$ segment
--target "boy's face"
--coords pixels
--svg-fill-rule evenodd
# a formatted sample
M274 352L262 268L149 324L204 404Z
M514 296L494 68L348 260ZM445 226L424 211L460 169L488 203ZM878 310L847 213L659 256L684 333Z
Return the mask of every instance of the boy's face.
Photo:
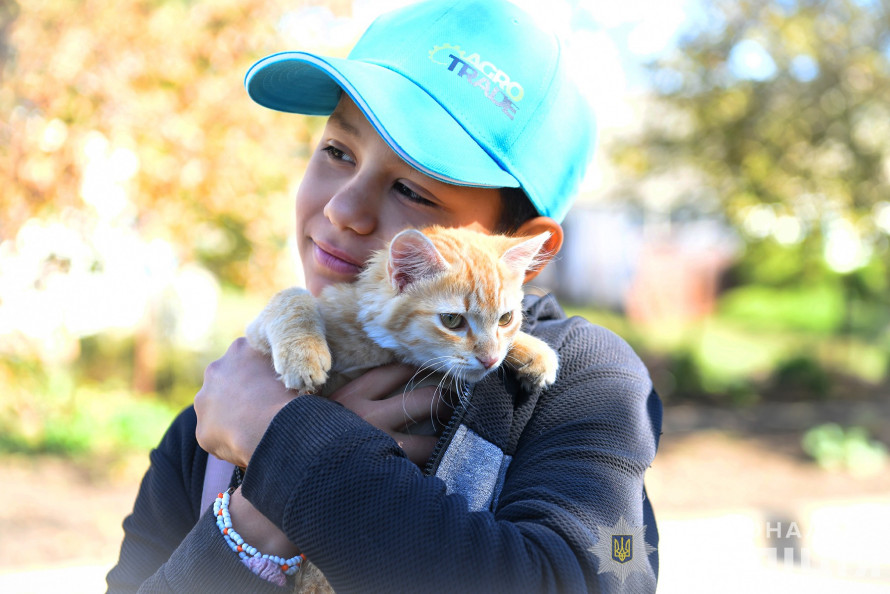
M371 253L381 248L398 232L409 227L419 228L435 224L451 227L468 227L488 233L495 228L501 215L502 203L499 189L456 186L437 181L421 173L400 159L383 140L352 101L345 94L327 122L321 141L311 158L296 198L297 241L308 290L316 296L328 284L354 280ZM435 142L435 130L430 130L430 142Z

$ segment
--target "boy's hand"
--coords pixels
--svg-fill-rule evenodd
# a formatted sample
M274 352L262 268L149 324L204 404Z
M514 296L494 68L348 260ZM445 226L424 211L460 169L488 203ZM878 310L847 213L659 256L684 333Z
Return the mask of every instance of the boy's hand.
M198 419L196 437L200 446L217 457L243 467L247 464L272 419L296 394L288 389L279 381L268 356L252 349L245 338L238 338L224 355L206 367L203 386L195 398L195 408ZM409 429L413 425L433 421L440 427L446 423L451 413L451 405L436 395L436 388L431 385L386 398L412 379L416 370L408 365L386 365L372 370L338 389L330 398L342 404L373 425L391 435L414 463L422 466L430 456L437 440L437 436L412 434Z
M416 368L402 364L381 366L371 370L340 388L331 395L330 399L342 404L376 427L388 433L406 453L410 460L421 467L427 461L438 439L436 435L421 435L411 432L411 426L428 424L430 420L440 430L451 416L452 406L445 398L438 396L436 386L421 387L403 393L398 391L409 382L416 373Z
M243 467L247 465L253 453L273 418L297 393L288 390L278 379L269 357L251 348L247 340L242 337L234 341L224 355L206 368L202 387L195 397L195 408L197 419L196 438L202 448L217 457Z

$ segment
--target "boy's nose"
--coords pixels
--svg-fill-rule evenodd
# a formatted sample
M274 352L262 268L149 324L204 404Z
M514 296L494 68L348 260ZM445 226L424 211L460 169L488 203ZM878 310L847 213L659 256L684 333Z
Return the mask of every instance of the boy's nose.
M328 201L324 208L324 215L337 227L343 229L350 229L359 235L366 235L372 233L376 227L376 201L370 189L360 184L352 183L336 192Z

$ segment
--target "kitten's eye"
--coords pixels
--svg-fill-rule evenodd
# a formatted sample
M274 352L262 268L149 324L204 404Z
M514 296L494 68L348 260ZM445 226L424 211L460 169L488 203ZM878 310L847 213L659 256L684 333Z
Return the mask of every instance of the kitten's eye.
M454 330L458 329L464 325L464 318L461 314L451 313L440 314L440 319L442 323L446 328Z
M500 326L506 326L510 324L513 318L513 312L511 311L504 314L500 317L498 322Z

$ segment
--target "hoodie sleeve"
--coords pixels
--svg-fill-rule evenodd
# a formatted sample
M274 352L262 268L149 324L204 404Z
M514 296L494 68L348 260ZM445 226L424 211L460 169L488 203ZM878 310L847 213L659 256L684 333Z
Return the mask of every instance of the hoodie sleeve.
M201 515L200 502L207 455L197 444L195 437L196 418L193 408L189 407L178 416L150 456L150 466L144 477L132 513L123 521L124 537L118 562L107 575L108 593L136 592L193 593L234 591L243 592L278 592L287 591L261 579L252 573L228 547L221 536L211 513Z

